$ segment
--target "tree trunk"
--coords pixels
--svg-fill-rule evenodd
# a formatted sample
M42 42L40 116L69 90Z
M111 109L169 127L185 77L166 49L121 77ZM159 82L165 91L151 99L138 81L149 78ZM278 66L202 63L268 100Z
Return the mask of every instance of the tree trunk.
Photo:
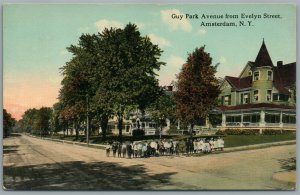
M106 141L106 137L108 122L108 116L106 115L102 115L100 125L101 125L102 135L102 140L105 141Z
M162 124L160 127L161 128L160 131L160 140L162 136L163 126Z
M78 126L79 122L78 122L76 123L75 124L75 128L76 136L76 140L80 139L79 138L79 124Z
M191 129L190 136L193 137L193 133L194 125L195 124L191 123Z
M122 143L122 131L123 119L123 115L122 114L118 114L118 122L119 136L119 142Z

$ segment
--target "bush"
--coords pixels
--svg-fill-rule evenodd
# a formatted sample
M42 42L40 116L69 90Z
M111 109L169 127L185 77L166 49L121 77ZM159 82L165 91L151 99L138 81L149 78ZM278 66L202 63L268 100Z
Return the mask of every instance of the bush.
M283 130L278 130L270 129L266 129L264 130L263 130L262 134L265 135L271 135L286 134L293 133L293 131Z
M141 129L136 129L132 131L132 136L135 138L139 138L144 136L145 135L145 131Z
M259 130L257 129L225 129L224 131L218 130L216 133L216 135L255 135L259 134Z

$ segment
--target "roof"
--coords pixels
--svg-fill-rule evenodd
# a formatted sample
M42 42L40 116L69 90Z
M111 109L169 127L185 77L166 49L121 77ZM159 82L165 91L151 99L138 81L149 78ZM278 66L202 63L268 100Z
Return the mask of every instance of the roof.
M247 109L245 110L259 108L273 109L271 108L288 109L294 110L297 108L294 106L290 106L282 104L278 104L264 103L259 103L257 104L245 104L234 106L227 106L221 105L223 106L218 106L219 109L223 111L227 111L242 110Z
M252 86L252 76L245 77L241 78L236 77L226 76L225 79L226 80L236 89L238 90L242 89L249 88Z
M274 76L273 81L274 79L274 85L277 90L282 93L288 93L290 92L286 89L288 88L292 86L292 85L296 83L296 62L284 65L281 65L273 68Z
M273 64L270 56L264 41L263 39L263 42L257 56L255 61L254 64L255 67L268 66L274 67L273 66Z

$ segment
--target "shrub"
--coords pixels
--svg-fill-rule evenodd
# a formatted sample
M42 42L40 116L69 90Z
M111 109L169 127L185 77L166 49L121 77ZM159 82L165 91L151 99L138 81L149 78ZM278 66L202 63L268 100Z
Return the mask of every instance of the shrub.
M145 135L145 131L141 129L136 129L132 131L132 136L135 138L139 138L144 136Z
M267 129L263 130L262 134L265 135L273 135L284 134L288 134L293 133L293 131L283 130L278 130L270 129Z
M259 134L259 130L257 129L225 129L224 131L220 131L220 130L216 132L216 135L254 135Z

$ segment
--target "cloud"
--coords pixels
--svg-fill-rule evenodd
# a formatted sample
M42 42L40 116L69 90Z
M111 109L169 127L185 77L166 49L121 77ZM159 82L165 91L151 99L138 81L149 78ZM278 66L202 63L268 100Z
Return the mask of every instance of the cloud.
M104 20L100 20L96 22L95 21L95 25L98 31L101 32L106 28L122 28L123 26L123 24L117 21L102 19Z
M161 47L166 47L171 46L171 43L169 41L162 37L160 37L154 34L150 34L148 35L152 43L159 45Z
M145 24L140 22L134 22L134 24L139 28L137 29L141 30L145 28Z
M167 66L172 66L181 68L184 63L186 63L186 60L185 59L178 56L171 55L166 61L167 62Z
M190 32L192 31L192 27L189 21L184 17L180 20L181 19L174 19L170 16L172 16L172 14L181 15L185 16L179 10L175 9L170 9L172 10L161 10L161 20L171 28L171 30L175 30L179 29L184 31L186 32Z
M219 60L221 64L227 63L225 62L227 61L226 58L223 56L221 56Z
M176 75L179 74L183 64L186 63L186 59L183 58L179 56L171 55L170 57L165 60L166 64L166 66L162 66L161 70L159 72L159 76L160 84L163 85L168 85L173 81L171 80L176 80Z
M206 29L199 29L196 33L197 35L202 36L206 34L207 33Z

